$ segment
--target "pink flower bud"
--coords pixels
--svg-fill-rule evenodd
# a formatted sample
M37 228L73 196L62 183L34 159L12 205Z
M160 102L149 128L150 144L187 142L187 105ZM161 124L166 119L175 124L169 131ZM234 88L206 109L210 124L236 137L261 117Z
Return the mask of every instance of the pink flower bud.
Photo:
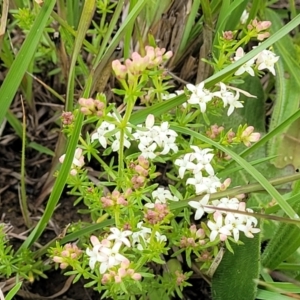
M131 277L132 279L137 281L141 280L142 277L141 274L137 273L134 273Z

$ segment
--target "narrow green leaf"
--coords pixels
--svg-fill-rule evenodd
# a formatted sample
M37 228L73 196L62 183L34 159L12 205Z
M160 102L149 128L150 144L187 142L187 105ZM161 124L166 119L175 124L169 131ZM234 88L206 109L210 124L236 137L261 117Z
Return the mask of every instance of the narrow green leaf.
M10 300L14 298L21 287L22 286L22 282L18 282L9 292L5 297L5 300Z
M35 54L38 43L43 33L43 31L49 19L52 10L57 0L47 0L43 5L38 15L37 16L31 29L15 59L5 78L5 79L0 89L0 108L1 106L0 115L0 124L2 123L6 113L20 84L23 77L32 59Z

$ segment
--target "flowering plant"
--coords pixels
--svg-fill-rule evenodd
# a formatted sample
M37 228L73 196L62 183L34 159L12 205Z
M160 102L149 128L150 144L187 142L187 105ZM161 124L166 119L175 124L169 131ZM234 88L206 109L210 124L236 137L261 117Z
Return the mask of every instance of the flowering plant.
M242 238L252 238L260 232L259 224L252 209L246 207L245 194L225 195L231 183L231 178L223 178L218 175L219 171L225 168L231 158L228 151L219 150L243 145L249 147L261 138L252 125L243 124L234 129L211 123L210 118L215 115L222 115L222 111L227 108L227 117L231 116L235 110L244 107L239 95L244 95L248 101L257 96L235 86L235 81L245 79L246 73L252 76L260 76L263 69L275 75L274 64L280 59L270 50L265 50L238 68L231 76L213 86L207 87L204 81L197 84L188 84L174 95L169 93L171 79L163 65L172 57L172 52L153 46L145 46L144 55L134 52L126 61L116 60L112 61L112 69L120 85L112 91L122 99L122 106L107 103L105 94L98 94L95 98L79 98L79 107L73 112L65 112L62 117L65 133L71 136L74 124L82 113L85 117L84 124L91 128L80 137L67 182L73 195L78 197L76 204L82 200L90 212L93 223L101 225L101 229L83 237L75 244L58 245L50 251L53 260L61 269L72 268L67 274L76 276L76 281L82 276L90 281L85 285L101 292L103 297L131 299L139 298L153 293L153 287L166 296L182 295L183 288L189 285L188 279L193 275L192 268L196 266L209 277L213 276L219 254L224 248L233 253L232 245L243 245ZM248 25L245 37L237 41L239 32L224 32L219 42L219 55L209 62L217 72L245 55L243 48L252 38L261 41L268 37L269 22L261 22L254 20ZM160 115L150 109L155 105L176 99L177 95L188 98L186 103ZM95 159L100 163L98 183L91 181L84 166L85 162L91 162ZM143 122L137 123L132 121L137 103L149 108ZM181 127L186 127L187 132L195 132L199 134L187 136ZM225 196L215 199L214 194L224 192ZM189 266L190 270L184 271L183 265Z

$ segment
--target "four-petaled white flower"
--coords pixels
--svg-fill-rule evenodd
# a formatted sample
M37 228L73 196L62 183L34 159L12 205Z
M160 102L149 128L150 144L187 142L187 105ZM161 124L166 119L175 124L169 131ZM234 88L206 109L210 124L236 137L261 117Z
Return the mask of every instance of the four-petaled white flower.
M115 240L115 243L122 243L128 247L130 247L130 242L127 237L131 235L132 233L133 232L129 230L121 231L117 228L113 227L115 228L110 228L110 230L112 233L106 238L109 240Z
M91 238L90 239L93 246L92 250L91 251L88 247L86 250L87 255L90 257L89 261L89 265L91 269L94 269L95 265L96 262L101 260L101 256L100 253L101 249L105 247L99 240L96 236L91 236Z
M227 238L227 237L231 235L231 231L233 228L233 227L230 223L224 224L223 223L223 217L221 213L217 211L213 215L215 222L212 222L210 219L207 224L207 225L211 231L210 235L210 239L211 243L213 241L219 236L221 241L225 241Z
M255 63L255 58L252 58L240 67L235 73L236 76L241 75L245 72L247 72L249 75L254 76L255 74L253 69L254 61ZM236 61L242 58L245 54L243 48L239 47L236 51L236 53L234 59Z
M276 56L272 51L264 49L257 57L257 59L256 63L258 67L258 70L268 69L275 77L276 74L274 66L277 61L278 61L279 57L280 56Z
M206 110L206 106L208 102L212 100L213 96L213 93L212 93L208 90L204 88L204 82L201 82L201 83L195 86L196 85L188 84L186 85L187 89L191 91L193 93L192 94L187 102L190 104L195 104L199 105L201 111L203 114Z
M98 128L97 128L96 132L92 134L91 139L92 142L96 140L98 140L100 144L103 148L106 148L107 146L107 139L106 134L114 130L115 129L115 125L105 121L104 120Z
M152 192L152 198L155 200L159 200L160 203L165 203L168 201L166 200L177 201L180 200L175 196L173 196L169 190L162 187L160 187L158 188Z
M210 197L209 194L207 194L199 201L189 201L188 204L192 207L196 209L196 211L194 219L197 220L201 219L201 218L204 214L206 212L210 213L216 211L212 208L206 207L208 206L209 198Z
M183 178L186 171L187 170L194 170L195 166L195 164L194 163L190 161L191 156L190 154L186 154L182 159L180 158L175 160L175 165L179 166L179 176L181 179Z

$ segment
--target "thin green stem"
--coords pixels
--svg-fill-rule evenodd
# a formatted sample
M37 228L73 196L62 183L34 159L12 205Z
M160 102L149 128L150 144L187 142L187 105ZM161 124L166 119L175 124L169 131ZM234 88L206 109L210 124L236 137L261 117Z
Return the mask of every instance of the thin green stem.
M116 176L109 166L95 153L92 153L93 157L97 160L104 169L109 176L110 176L112 180L116 180ZM83 146L87 149L89 148L89 147L83 138L80 135L79 140Z
M23 112L23 124L22 139L22 143L21 164L21 197L20 204L22 213L24 220L25 225L29 228L31 223L29 216L29 214L26 196L25 176L25 155L26 135L26 121L24 105L23 100L21 101Z
M265 191L261 184L257 183L253 183L255 184L250 184L246 186L234 187L236 188L229 189L225 191L214 193L210 195L210 200L214 200L219 199L223 197L232 197L241 194L245 194L249 193ZM269 182L272 186L282 185L280 184L288 183L293 181L300 180L300 175L299 173L279 178L270 179ZM198 201L202 199L204 195L200 195L200 196L193 197L179 202L173 203L170 206L171 210L186 207L188 202L191 201Z

